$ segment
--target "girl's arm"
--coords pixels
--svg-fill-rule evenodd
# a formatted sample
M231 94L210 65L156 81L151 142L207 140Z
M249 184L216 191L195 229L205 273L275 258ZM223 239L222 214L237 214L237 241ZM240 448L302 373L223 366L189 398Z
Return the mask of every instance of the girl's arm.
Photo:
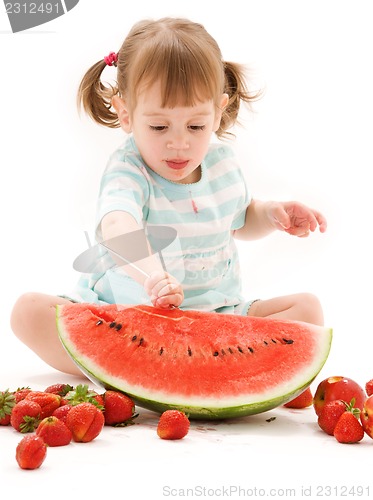
M149 256L135 262L136 266L145 272L149 276L148 279L145 275L129 265L124 264L122 260L113 254L111 254L113 259L119 267L123 269L126 274L142 285L150 297L153 305L161 307L178 306L182 303L184 297L182 287L175 278L164 270L157 256L151 253L151 247L148 245ZM143 229L129 213L122 211L113 211L104 216L101 223L101 229L103 242L119 236ZM139 255L143 254L143 249L139 249Z
M323 215L319 212L295 201L283 202L252 200L246 211L245 223L243 227L234 231L234 237L243 240L255 240L266 236L276 230L284 231L292 235L300 237L306 237L318 227L321 233L326 232L327 223Z

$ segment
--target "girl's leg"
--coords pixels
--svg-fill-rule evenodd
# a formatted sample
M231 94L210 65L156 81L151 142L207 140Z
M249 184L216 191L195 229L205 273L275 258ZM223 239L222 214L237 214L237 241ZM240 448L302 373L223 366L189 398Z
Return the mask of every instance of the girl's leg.
M308 293L301 293L297 294L274 298L266 300L260 300L253 303L248 312L248 315L252 316L267 317L302 321L322 326L324 322L323 312L319 301L317 297Z
M38 293L26 293L18 299L13 308L11 316L11 327L14 333L21 341L38 355L46 363L60 371L76 375L82 375L82 373L76 366L68 355L59 339L56 324L56 305L70 303L67 299Z

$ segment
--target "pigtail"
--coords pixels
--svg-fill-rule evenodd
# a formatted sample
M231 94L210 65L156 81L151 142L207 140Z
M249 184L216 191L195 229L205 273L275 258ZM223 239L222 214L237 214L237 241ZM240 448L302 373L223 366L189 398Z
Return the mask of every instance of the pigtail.
M221 137L230 133L226 131L237 122L241 101L244 102L250 106L252 102L258 100L261 96L262 92L260 91L253 93L248 90L247 84L245 76L245 71L243 66L239 64L230 62L224 62L225 80L225 84L224 93L228 94L229 98L228 103L222 114L220 126L217 132L217 136Z
M111 103L112 97L118 93L118 88L111 85L105 86L101 80L101 75L107 64L106 60L102 60L92 66L85 74L79 86L77 98L78 110L82 107L87 114L95 121L100 124L112 128L117 128L120 126L117 114L111 110Z

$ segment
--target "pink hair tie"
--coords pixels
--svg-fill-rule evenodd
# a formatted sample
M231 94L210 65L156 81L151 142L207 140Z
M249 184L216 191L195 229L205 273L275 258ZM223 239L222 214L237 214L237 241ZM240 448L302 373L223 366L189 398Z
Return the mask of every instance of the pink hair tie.
M109 66L115 66L118 64L116 64L118 60L118 55L114 52L110 52L109 55L104 57L104 59L105 63Z

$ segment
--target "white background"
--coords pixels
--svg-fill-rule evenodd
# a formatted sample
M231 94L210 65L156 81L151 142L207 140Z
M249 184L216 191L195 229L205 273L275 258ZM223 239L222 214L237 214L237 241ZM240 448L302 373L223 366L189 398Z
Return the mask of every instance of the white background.
M81 0L77 7L61 18L23 33L13 34L4 11L0 6L0 71L1 121L0 150L1 264L0 389L26 384L47 385L65 378L42 363L10 334L9 315L16 297L29 290L54 294L67 293L79 278L71 266L75 257L87 247L84 232L92 230L99 179L110 153L122 142L122 133L98 126L76 113L75 96L81 77L88 67L112 51L117 51L133 23L145 17L182 16L201 22L218 41L225 59L247 64L256 83L267 88L262 100L255 105L255 115L243 114L243 126L236 129L236 149L254 197L265 199L297 199L318 209L328 218L328 231L323 235L317 232L308 239L298 239L279 233L254 243L240 244L245 291L248 298L264 298L306 290L318 295L323 304L326 324L334 329L333 350L318 380L339 373L363 384L373 376L371 315L372 281L371 193L373 90L371 64L373 37L370 1L298 0L195 1L177 2L168 0L129 2L114 0ZM135 480L126 486L132 494L153 491L152 498L163 498L157 466L179 480L178 488L189 484L182 473L190 466L198 485L239 484L247 488L272 483L274 487L306 486L328 478L327 466L359 463L360 471L346 484L369 484L363 468L365 452L372 453L373 443L365 442L356 447L336 445L317 432L314 417L309 411L291 420L278 410L286 423L268 434L258 418L216 432L220 453L202 432L181 447L164 447L153 436L148 442L137 426L139 450L135 439L127 452L125 438L121 453L129 459L119 481ZM110 469L110 454L103 444L90 448L86 479L101 480ZM9 451L0 444L5 473L21 474L13 463L13 449L18 437L0 428L0 440L5 439ZM56 449L65 462L82 467L78 454ZM328 483L341 486L347 481L337 472ZM104 70L107 81L114 77L114 68ZM48 475L52 478L54 467L48 464ZM151 490L152 476L158 489ZM107 439L118 439L107 431Z

